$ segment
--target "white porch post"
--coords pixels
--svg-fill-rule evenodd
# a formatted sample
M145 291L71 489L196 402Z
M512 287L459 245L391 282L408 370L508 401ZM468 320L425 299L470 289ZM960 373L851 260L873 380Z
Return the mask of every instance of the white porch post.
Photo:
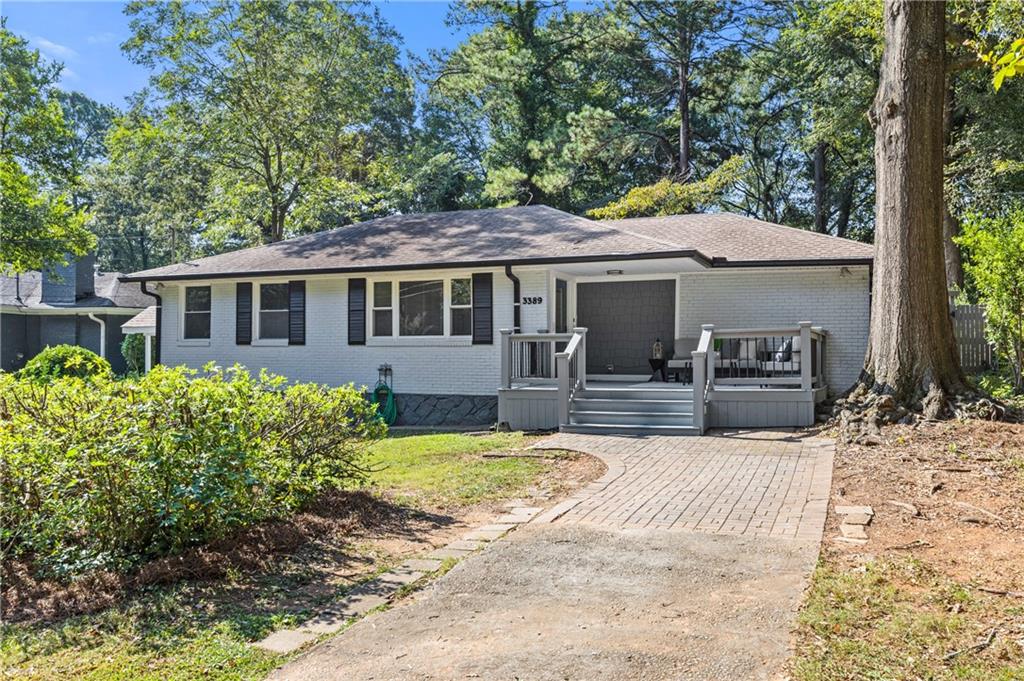
M708 347L706 351L706 362L705 366L706 372L705 376L707 383L707 393L714 391L715 379L715 374L716 354L714 348L713 336L714 324L702 324L702 332L710 334Z
M512 329L500 329L501 339L501 387L507 389L511 387L511 339Z
M144 365L146 374L152 370L152 343L154 336L147 334L143 334L144 342Z
M574 327L573 332L581 336L580 343L577 350L577 371L579 378L580 389L585 389L587 380L586 377L586 341L587 327Z
M800 345L801 389L809 392L812 388L812 355L811 330L812 322L808 321L799 322L800 332Z
M693 425L701 435L704 431L705 398L707 361L707 353L696 349L692 354L693 413Z

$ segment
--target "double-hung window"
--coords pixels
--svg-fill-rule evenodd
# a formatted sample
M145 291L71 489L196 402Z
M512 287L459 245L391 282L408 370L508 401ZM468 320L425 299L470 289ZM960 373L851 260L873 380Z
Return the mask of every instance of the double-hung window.
M393 284L389 281L379 281L373 283L372 300L372 336L393 336Z
M472 280L468 278L457 278L450 281L450 336L468 336L472 334Z
M444 280L409 281L399 281L399 336L444 336Z
M258 339L288 339L289 307L289 288L287 283L270 283L268 284L260 284L259 293Z
M183 338L189 340L210 338L211 320L211 286L187 286L184 291L183 328Z

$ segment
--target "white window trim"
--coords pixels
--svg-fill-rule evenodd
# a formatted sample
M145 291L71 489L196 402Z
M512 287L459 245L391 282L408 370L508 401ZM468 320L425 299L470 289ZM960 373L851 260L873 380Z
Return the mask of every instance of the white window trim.
M369 283L369 312L368 316L370 331L367 337L370 338L381 339L394 338L397 330L397 320L396 311L398 307L397 302L397 288L395 280L371 280ZM376 334L375 322L376 318L375 312L379 310L390 310L392 321L390 335L380 335ZM377 283L384 284L388 284L391 290L390 301L390 306L386 307L375 307L375 292Z
M204 346L209 346L213 333L213 286L209 284L191 284L179 286L179 324L178 343L181 345ZM210 288L210 337L206 338L187 338L185 335L185 324L187 292L189 288Z
M470 279L472 285L472 273L463 274L371 277L367 277L366 316L369 321L368 345L394 346L407 345L452 345L459 346L472 344L472 327L470 334L452 336L451 331L451 283L453 279ZM406 336L400 335L400 283L407 282L443 281L442 335L414 335ZM388 336L374 336L373 319L373 291L376 283L390 283L392 288L392 334ZM469 308L472 310L472 288ZM468 307L460 304L456 309Z
M472 338L473 332L472 316L473 300L472 275L465 276L453 276L445 280L446 320L446 331L448 336L452 338ZM468 334L462 334L456 335L452 333L451 326L451 312L456 309L466 309L470 310L470 329ZM457 279L468 279L470 288L470 300L468 304L455 305L452 301L452 282Z
M289 279L274 279L270 280L261 280L253 281L253 298L252 333L251 346L287 346L289 342L288 337L280 338L260 338L260 314L261 286L269 284L289 284ZM285 310L290 310L290 306Z

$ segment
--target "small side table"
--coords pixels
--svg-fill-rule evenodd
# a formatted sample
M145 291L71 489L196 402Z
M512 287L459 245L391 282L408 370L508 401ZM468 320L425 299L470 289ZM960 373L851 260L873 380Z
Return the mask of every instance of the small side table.
M651 377L648 380L648 382L656 381L659 373L660 373L660 382L667 382L668 380L666 369L667 360L663 358L649 358L648 361L652 371Z

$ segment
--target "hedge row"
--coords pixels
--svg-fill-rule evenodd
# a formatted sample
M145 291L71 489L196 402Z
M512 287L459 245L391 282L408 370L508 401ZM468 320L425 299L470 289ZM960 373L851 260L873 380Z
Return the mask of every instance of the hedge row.
M0 528L0 548L5 558L25 556L49 574L68 575L99 567L123 570L146 559L177 552L188 546L203 543L241 526L288 514L325 488L361 478L360 456L365 442L381 437L385 431L372 406L352 386L334 389L312 384L286 385L284 379L264 373L255 378L239 367L223 370L208 365L203 372L159 367L139 379L115 380L103 375L90 379L58 378L48 383L0 374L0 483L4 512Z

